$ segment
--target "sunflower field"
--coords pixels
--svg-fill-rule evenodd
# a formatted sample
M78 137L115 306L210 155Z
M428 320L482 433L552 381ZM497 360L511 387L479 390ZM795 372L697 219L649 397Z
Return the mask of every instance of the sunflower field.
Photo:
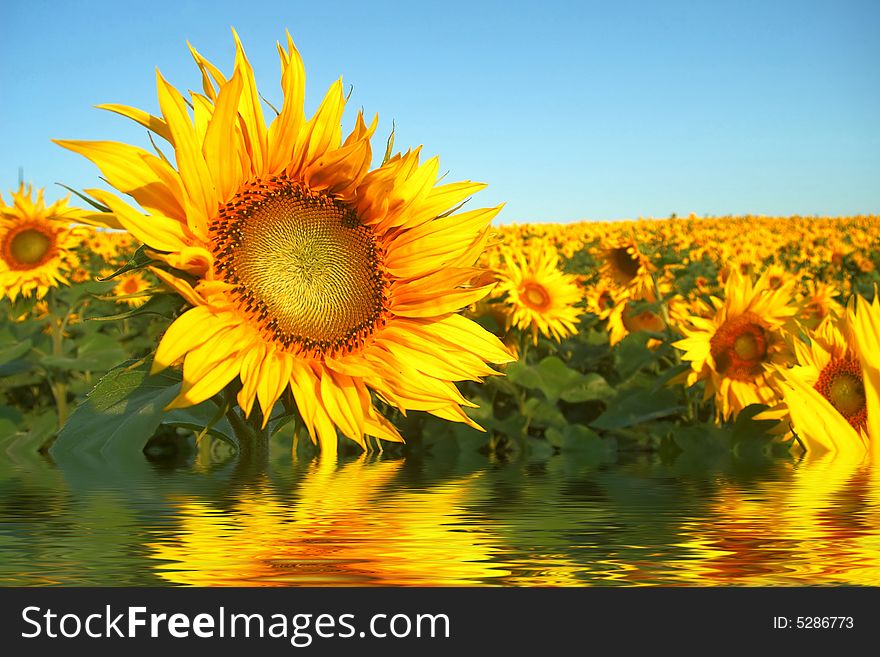
M872 297L875 284L876 218L694 217L682 219L493 226L479 263L481 299L462 308L462 315L502 340L512 359L483 380L460 383L465 416L457 423L427 412L404 413L377 395L376 406L406 442L338 438L341 450L474 450L509 458L519 453L588 452L597 457L620 450L730 450L769 455L801 450L844 450L832 410L848 424L855 446L866 440L870 361L858 349L871 334L873 323L858 332L860 311L876 319L874 307L861 299L853 310L853 296ZM3 208L4 318L0 336L3 398L0 419L4 436L35 449L171 449L205 439L248 451L258 434L308 454L318 451L289 399L278 400L264 429L230 402L240 381L198 403L178 408L167 408L179 395L184 374L180 367L149 373L161 338L191 305L155 274L156 260L128 233L69 222L89 216L59 204L48 207L28 189L20 189ZM40 264L25 270L29 257Z
M291 40L279 47L284 102L279 111L262 103L250 65L238 40L231 78L192 49L203 89L185 96L158 75L160 117L121 104L101 107L145 126L152 148L102 141L58 141L59 145L92 160L114 192L89 188L47 206L43 192L24 185L4 196L0 208L0 289L3 309L0 330L0 433L9 441L45 452L173 452L183 447L220 450L259 465L273 444L302 455L356 452L480 451L496 458L563 452L608 455L623 451L725 453L764 459L800 451L865 455L880 438L880 301L876 300L878 217L722 217L555 224L492 224L501 209L463 207L484 184L441 181L438 158L423 159L419 148L396 153L392 134L375 168L372 142L378 122L358 114L349 135L340 129L346 101L341 81L333 85L311 119L303 111L304 67Z

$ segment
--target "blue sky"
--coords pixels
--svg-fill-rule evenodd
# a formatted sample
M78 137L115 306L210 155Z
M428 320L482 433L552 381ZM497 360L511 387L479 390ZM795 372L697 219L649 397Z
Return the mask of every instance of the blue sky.
M727 2L557 2L549 0L524 6L507 2L241 2L152 1L148 3L3 0L0 10L4 33L0 47L0 190L15 188L21 166L27 181L46 187L50 199L64 195L56 180L77 188L98 186L98 171L88 161L51 143L50 138L119 140L150 147L143 129L92 106L115 101L156 112L155 67L179 88L198 89L201 83L186 47L187 39L225 72L231 72L234 48L229 27L236 26L254 68L262 94L280 104L279 64L275 44L289 28L308 70L306 112L314 111L328 86L340 75L353 89L345 124L349 127L358 108L381 115L375 150L379 155L393 119L399 149L423 144L426 155L439 154L448 180L471 179L490 183L472 202L484 205L506 202L501 221L550 221L754 213L771 215L880 213L880 3L871 1Z

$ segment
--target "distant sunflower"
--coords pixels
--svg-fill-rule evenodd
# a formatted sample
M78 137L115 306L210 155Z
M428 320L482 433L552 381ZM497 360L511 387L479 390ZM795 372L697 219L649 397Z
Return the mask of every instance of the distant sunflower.
M880 304L875 296L873 304L861 299L847 310L844 326L841 331L830 322L824 322L818 331L812 335L810 344L796 343L798 365L789 369L780 369L780 385L794 430L808 450L860 457L867 453L880 451L880 353Z
M525 249L515 250L505 249L505 264L501 271L501 279L497 288L498 293L506 293L507 304L509 308L508 323L531 332L535 345L539 333L558 341L576 332L576 324L582 311L574 305L584 297L575 276L563 273L558 266L558 251L553 245L537 241Z
M601 275L619 287L626 288L634 299L645 299L653 296L653 282L652 275L656 270L647 256L640 251L638 245L634 239L624 236L618 236L607 241L599 251L599 255L603 263L600 268Z
M810 278L806 283L806 291L802 296L802 311L799 317L803 324L810 328L814 328L827 321L834 321L844 316L843 306L836 300L840 293L833 284Z
M71 221L76 219L78 210L68 207L66 200L59 200L47 207L44 201L43 190L38 190L34 199L33 188L22 185L17 192L12 192L12 205L6 205L0 195L0 296L5 296L14 301L17 297L34 295L38 299L42 299L50 288L68 284L68 274L80 264L75 251L80 239L79 230L71 226Z
M754 275L756 254L750 251L748 252L741 252L731 256L726 262L719 272L719 279L721 283L726 283L731 273L736 272L743 277L749 277Z
M617 305L619 300L626 296L626 294L621 294L616 287L611 284L605 279L600 279L598 282L586 289L586 309L597 316L601 320L607 320L614 311Z
M779 289L793 279L793 275L785 269L785 267L779 264L775 263L768 266L763 273L763 278L765 278L767 285L770 289Z
M171 325L158 346L153 365L154 373L183 360L183 386L168 408L196 405L239 380L238 402L245 415L259 402L265 424L277 399L290 388L308 432L328 452L336 451L337 429L363 446L365 434L392 441L403 440L393 425L374 408L370 392L400 410L424 410L445 419L471 423L460 407L469 404L452 383L496 373L487 362L507 362L511 356L496 337L456 312L482 298L492 285L472 285L482 270L473 267L486 242L490 222L500 207L450 214L454 207L485 185L471 181L438 185L438 158L419 163L419 149L389 156L373 171L370 141L379 118L368 127L359 113L353 131L343 140L340 126L346 100L341 79L333 84L314 116L307 120L303 110L305 72L289 34L286 48L279 45L284 102L279 113L267 128L253 72L236 34L236 63L230 79L191 48L202 75L204 94L192 94L192 118L182 95L158 74L159 117L120 104L102 106L137 121L173 145L176 165L134 146L110 142L63 141L58 143L93 160L113 187L131 196L148 212L146 216L107 192L89 191L112 209L119 222L174 271L155 270L156 275L194 306Z
M117 297L118 302L133 307L138 307L144 304L148 299L146 292L152 285L140 271L134 271L119 276L116 280L116 285L113 289L114 296Z
M645 306L644 303L633 302L624 295L613 307L607 317L607 329L609 336L609 344L613 346L619 343L629 334L641 331L645 331L653 333L660 333L665 330L666 324L661 316ZM652 348L662 343L655 338L649 338L646 344Z
M686 337L673 345L685 352L681 359L691 362L691 370L685 379L690 386L700 380L706 380L706 397L715 396L717 416L724 419L736 417L741 410L752 403L774 405L780 398L774 383L773 365L790 363L791 354L786 341L788 333L794 329L794 317L799 308L792 302L793 280L772 291L764 277L754 282L734 267L726 280L724 301L713 297L714 312L710 317L690 316L678 328Z

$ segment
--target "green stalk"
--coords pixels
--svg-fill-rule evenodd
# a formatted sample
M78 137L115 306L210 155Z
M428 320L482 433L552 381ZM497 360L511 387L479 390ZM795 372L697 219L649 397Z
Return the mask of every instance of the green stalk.
M53 376L51 371L46 374L55 403L57 414L57 427L59 432L63 427L69 414L67 399L67 382L59 379L65 375ZM63 356L63 338L67 320L67 314L62 318L56 314L58 307L54 302L54 298L51 294L47 300L50 313L50 334L52 342L52 355L57 358Z

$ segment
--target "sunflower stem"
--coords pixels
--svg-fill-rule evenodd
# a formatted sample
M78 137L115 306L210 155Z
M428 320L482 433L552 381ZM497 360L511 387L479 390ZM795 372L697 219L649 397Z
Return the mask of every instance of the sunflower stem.
M242 444L251 441L253 438L253 433L250 428L242 419L235 410L235 408L230 406L227 411L226 416L229 421L239 445L239 451L241 451Z
M670 318L666 301L662 298L656 276L651 273L651 277L655 298L658 304L662 319L665 326L665 332L669 340L672 341L674 337L670 323ZM673 347L673 357L676 365L681 362L677 348Z
M230 407L226 414L235 434L238 444L238 463L237 470L242 478L248 479L252 476L266 471L268 464L268 431L262 429L258 430L253 422L249 423L244 420L234 408Z
M52 355L57 358L63 356L63 340L67 319L67 315L63 318L55 314L59 307L54 301L54 295L50 294L49 301L50 317L50 333L52 341ZM50 372L47 378L54 398L57 414L57 427L59 431L63 428L69 413L67 401L67 383L54 376Z
M681 358L678 349L671 344L676 337L673 333L670 323L670 318L666 301L662 299L656 276L651 273L651 277L655 299L658 304L662 319L665 325L664 330L672 350L672 355L673 361L676 366L681 363ZM694 406L694 401L689 388L685 386L684 395L687 402L686 419L691 423L694 419L696 414Z

